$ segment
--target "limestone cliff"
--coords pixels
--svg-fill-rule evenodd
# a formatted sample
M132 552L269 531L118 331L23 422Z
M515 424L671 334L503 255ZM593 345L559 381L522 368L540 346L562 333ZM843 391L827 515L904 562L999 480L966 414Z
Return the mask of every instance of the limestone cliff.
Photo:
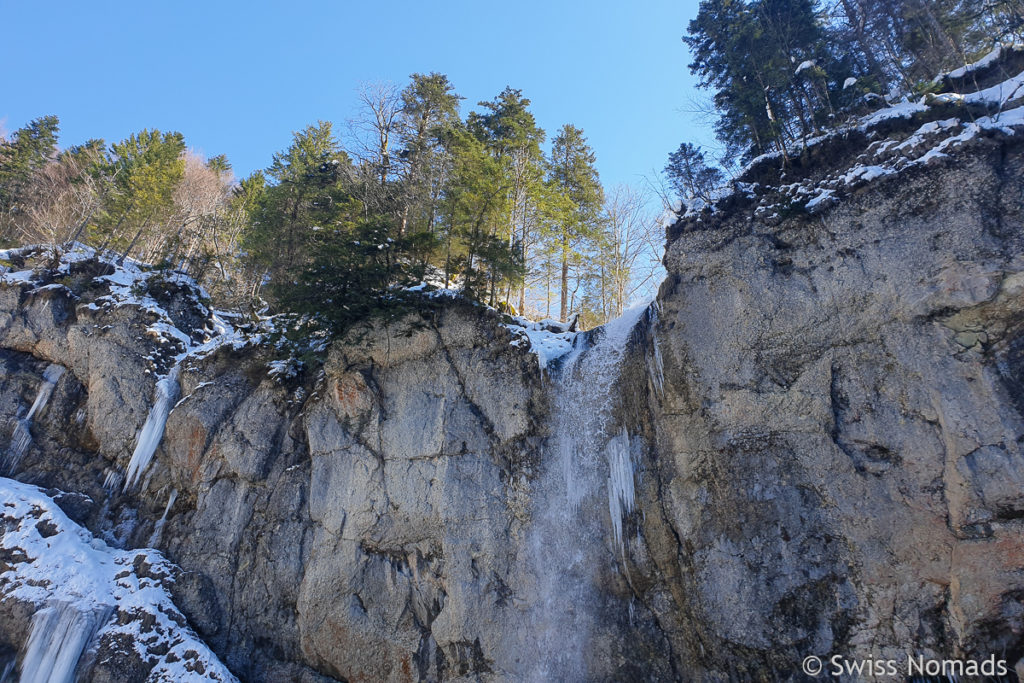
M315 340L299 351L262 326L218 315L187 278L108 261L87 249L25 248L4 253L0 278L0 638L0 677L17 670L27 681L47 667L82 680L661 680L800 679L803 657L892 658L1002 658L1012 667L1024 654L1024 126L1015 87L978 72L969 92L888 106L789 159L760 159L719 203L684 215L669 231L665 280L656 302L598 330L576 334L554 325L528 324L458 300L424 300L424 311L396 324L367 326L329 344Z

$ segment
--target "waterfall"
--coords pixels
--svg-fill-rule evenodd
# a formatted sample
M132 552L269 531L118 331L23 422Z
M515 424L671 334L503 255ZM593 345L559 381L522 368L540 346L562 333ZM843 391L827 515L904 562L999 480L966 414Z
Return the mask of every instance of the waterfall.
M125 476L124 490L126 491L140 479L142 474L148 466L162 438L168 416L180 393L180 386L178 381L180 365L175 365L166 376L156 382L156 397L152 408L143 427L138 436L136 446L131 457Z
M622 550L622 516L632 511L634 504L634 473L630 436L613 421L621 363L632 331L646 309L640 305L591 333L578 335L571 350L552 374L552 434L545 448L545 468L538 482L530 547L532 574L537 577L539 600L529 617L533 621L529 629L539 641L527 645L536 651L529 680L583 680L589 678L587 648L591 632L599 621L596 578L601 567L616 561L608 546ZM604 520L605 509L610 517L610 530ZM611 539L609 544L599 542L602 537Z
M624 551L622 540L622 520L624 515L630 513L633 509L635 497L634 482L634 471L632 462L630 438L624 428L620 434L609 441L606 449L608 457L609 471L607 489L610 519L612 524L614 541L620 552Z
M176 489L172 489L163 513L161 517L156 524L152 534L148 542L148 546L152 547L156 547L161 538L163 529L165 525L168 514L173 505L176 500L178 493Z
M57 364L50 364L43 373L43 381L39 388L35 399L30 409L26 415L16 421L7 452L3 462L3 471L9 474L13 473L26 453L32 441L31 428L32 421L36 414L44 410L51 396L58 381L64 372L64 367Z
M68 603L61 602L49 605L37 611L33 617L31 630L21 668L21 683L71 683L81 654L101 623L109 616L109 610L102 615L92 611L83 611Z

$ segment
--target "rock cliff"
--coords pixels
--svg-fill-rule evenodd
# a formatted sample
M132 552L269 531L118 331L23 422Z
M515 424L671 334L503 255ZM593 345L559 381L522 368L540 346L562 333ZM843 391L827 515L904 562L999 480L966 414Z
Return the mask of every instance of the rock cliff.
M106 261L89 250L29 247L4 253L0 266L0 586L0 672L43 681L50 671L91 681L184 679L278 681L801 679L800 660L809 655L872 659L1000 657L1013 668L1024 652L1024 120L1003 82L998 92L892 106L788 159L761 159L718 204L683 216L668 232L667 277L655 302L597 330L576 334L556 326L530 325L457 300L432 300L402 323L368 325L339 340L296 349L268 330L219 316L186 277Z

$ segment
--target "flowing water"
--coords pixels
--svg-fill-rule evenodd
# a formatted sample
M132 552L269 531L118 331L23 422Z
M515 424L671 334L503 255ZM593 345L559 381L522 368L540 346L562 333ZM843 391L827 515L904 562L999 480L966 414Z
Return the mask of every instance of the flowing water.
M645 310L641 305L587 336L577 336L573 349L554 372L552 384L552 435L546 448L546 468L538 488L530 549L540 600L531 617L531 630L539 639L528 676L530 680L584 680L589 678L589 664L592 659L590 638L599 619L597 571L615 560L613 552L621 552L623 515L632 511L634 504L634 468L630 435L616 425L613 415L621 365L631 333Z

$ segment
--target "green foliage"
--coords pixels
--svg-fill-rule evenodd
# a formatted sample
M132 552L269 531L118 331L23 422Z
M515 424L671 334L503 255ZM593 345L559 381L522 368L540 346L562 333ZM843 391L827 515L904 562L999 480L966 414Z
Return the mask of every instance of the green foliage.
M7 222L23 211L32 177L56 154L59 121L57 116L45 116L33 120L24 127L15 131L10 140L0 140L0 230L5 230Z
M712 91L718 118L715 130L729 157L750 157L775 150L785 156L805 141L841 121L844 110L854 107L865 92L884 94L894 87L904 91L926 92L937 73L970 62L1004 40L1019 40L1024 30L1024 4L1019 0L995 0L980 4L954 0L704 0L684 39L694 56L689 68L699 77L701 86ZM848 78L856 78L856 88L843 88Z
M316 231L325 227L331 228L356 208L345 182L352 164L334 137L330 122L321 121L293 134L293 142L287 150L274 155L272 164L262 176L249 178L242 187L241 201L251 208L251 219L243 241L244 248L253 262L266 270L272 277L287 279L288 273L302 266L311 255ZM261 187L264 178L267 185Z
M704 153L691 143L682 143L677 150L671 153L664 171L672 187L685 202L689 203L696 199L711 203L713 191L724 184L725 177L721 170L707 164Z
M841 72L834 65L838 58L828 51L824 32L818 22L812 0L704 0L684 39L695 58L689 67L700 79L700 86L715 90L714 101L720 115L716 127L717 134L732 152L763 153L772 149L779 149L817 133L828 123L832 111L831 98L842 87L825 74ZM796 68L806 61L816 65L808 72Z
M110 245L130 251L144 232L155 230L173 212L173 192L184 176L185 165L182 156L185 150L185 142L181 133L145 129L122 141L111 145L109 157L101 172L109 179L109 189L104 201L103 212L95 224L95 235Z
M462 277L464 290L471 298L484 299L492 293L494 281L507 277L514 278L521 275L521 266L505 234L499 233L507 219L507 184L500 160L488 153L485 143L463 127L447 131L443 142L451 160L450 179L440 207L442 216L445 278L449 280L457 274Z
M579 246L582 241L599 237L601 229L601 211L604 199L602 187L594 164L596 159L581 130L568 123L562 127L554 140L548 170L548 182L557 200L553 200L549 206L550 221L548 225L548 237L556 246L561 266L560 289L560 318L566 320L569 313L569 266L581 256Z
M430 237L424 233L396 238L393 227L378 219L321 231L314 238L310 260L297 272L297 279L292 283L277 283L277 299L288 310L307 316L309 320L335 331L342 331L355 323L372 317L401 315L407 311L416 297L406 289L422 280L425 268L418 264L417 254L426 247L424 243Z

